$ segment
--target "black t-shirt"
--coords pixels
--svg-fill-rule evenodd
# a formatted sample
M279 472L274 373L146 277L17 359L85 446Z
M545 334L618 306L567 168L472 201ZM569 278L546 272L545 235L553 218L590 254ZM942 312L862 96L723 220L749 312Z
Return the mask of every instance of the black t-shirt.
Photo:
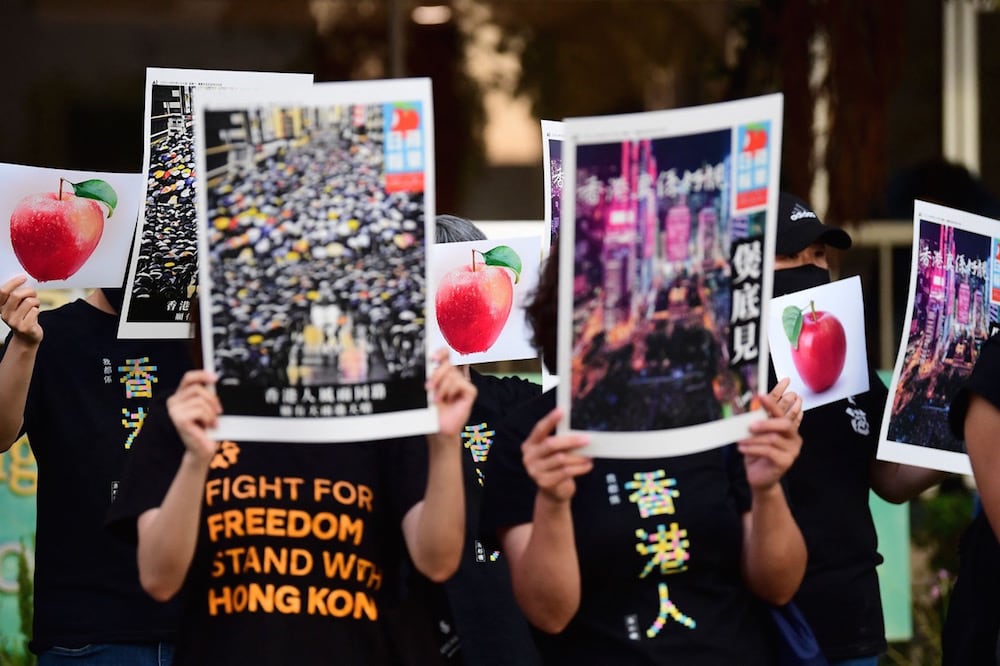
M959 546L959 566L958 577L949 600L948 611L942 633L942 666L964 666L968 664L995 664L1000 648L1000 606L996 603L1000 595L1000 546L984 512L980 510L963 534ZM974 369L950 405L949 422L953 435L964 440L964 427L971 393L977 394L994 406L1000 409L1000 336L993 336L983 346Z
M502 556L494 534L479 531L479 519L484 485L489 477L491 450L503 418L540 394L540 385L514 377L500 378L479 374L473 370L470 375L478 394L463 434L463 470L467 517L465 546L459 570L443 585L434 584L411 568L404 616L398 622L406 648L402 650L405 663L415 666L429 666L435 664L466 664L470 666L530 666L541 663L527 623L513 597L508 568Z
M397 663L382 623L383 615L398 598L399 559L405 547L400 524L405 513L423 497L427 468L427 444L423 436L375 442L325 444L222 442L211 464L206 483L195 555L181 594L183 608L175 655L176 666L211 664L309 664L367 665ZM111 529L134 539L137 518L146 510L160 506L179 465L185 449L164 409L157 411L148 419L140 454L135 457L109 518Z
M139 447L137 435L144 425L153 397L170 394L190 364L184 343L175 340L117 340L118 318L79 300L39 315L44 337L38 348L24 415L24 425L38 468L32 651L40 652L54 646L78 647L89 643L162 641L172 637L176 618L176 606L156 603L140 589L134 548L111 537L102 526L120 481L126 461Z
M593 472L578 478L572 509L582 584L581 607L565 630L556 636L535 631L536 641L546 664L614 664L745 665L773 663L768 620L761 604L747 589L740 574L743 514L749 510L750 496L740 455L734 450L717 449L687 456L655 460L596 459ZM501 528L531 522L536 488L522 465L520 445L536 422L556 405L554 392L548 392L519 411L515 420L499 431L494 445L483 510L483 524Z
M806 412L799 429L804 442L800 454L784 478L787 499L805 540L808 552L807 572L794 600L810 623L826 658L836 660L881 654L886 648L882 609L876 567L883 561L877 550L877 537L870 507L871 470L877 448L887 389L873 372L868 393L813 408Z

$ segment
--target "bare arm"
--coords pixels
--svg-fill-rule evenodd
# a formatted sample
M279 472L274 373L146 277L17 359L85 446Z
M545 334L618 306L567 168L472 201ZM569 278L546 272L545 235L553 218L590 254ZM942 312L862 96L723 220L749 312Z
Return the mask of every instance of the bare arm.
M1000 441L997 436L1000 431L1000 410L990 402L977 394L971 392L964 425L965 443L985 513L995 535L1000 535L1000 485L996 482L1000 477Z
M0 365L0 453L8 450L20 434L28 392L38 348L43 336L38 320L40 304L34 289L23 286L27 279L23 275L13 278L0 286L0 319L14 331Z
M743 455L752 497L751 510L744 515L743 526L744 538L742 558L743 576L748 587L755 595L772 604L781 605L792 599L804 576L807 557L805 542L789 508L780 482L781 478L797 457L802 441L792 420L772 396L761 396L771 418L751 424L751 436L739 443L739 449Z
M872 489L883 499L894 504L898 504L908 501L927 489L941 482L948 474L947 472L875 459L872 464L871 479Z
M465 538L465 500L461 459L462 449L460 434L468 419L476 394L476 389L459 370L447 362L447 351L437 356L439 364L428 382L439 414L439 431L427 437L429 455L427 487L423 499L412 507L404 516L402 528L408 551L417 569L431 580L441 582L448 579L458 569Z
M500 536L509 564L515 597L528 620L540 630L556 634L564 629L576 613L580 605L581 583L571 511L571 501L576 489L575 477L588 473L593 467L592 460L575 452L587 442L579 435L550 436L561 415L559 410L553 410L536 425L522 447L524 466L538 487L531 523L518 525L501 532Z
M186 448L181 464L160 507L148 510L138 518L138 565L141 584L148 594L161 602L172 598L182 586L193 559L198 536L201 505L207 473L218 443L208 436L207 430L215 426L217 417L221 410L218 400L209 385L215 380L210 371L198 370L186 373L177 390L167 401L170 416Z

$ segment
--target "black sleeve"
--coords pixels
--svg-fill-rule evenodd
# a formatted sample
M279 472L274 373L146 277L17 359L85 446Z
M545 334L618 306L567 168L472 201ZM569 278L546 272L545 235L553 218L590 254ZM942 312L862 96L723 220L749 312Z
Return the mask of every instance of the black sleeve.
M106 521L106 526L116 537L132 543L137 541L137 521L139 516L146 511L160 506L179 468L184 452L184 446L168 414L164 400L158 400L152 404L141 431L134 441L121 485L111 506Z
M953 435L960 440L964 440L964 425L971 394L979 395L996 407L1000 409L1000 381L996 378L1000 377L1000 334L992 337L984 343L972 372L951 402L948 414L949 427Z
M489 455L489 464L483 497L481 525L483 531L492 530L530 522L532 518L537 487L522 465L521 445L539 420L555 407L555 392L551 391L537 397L511 413L497 428L494 443Z

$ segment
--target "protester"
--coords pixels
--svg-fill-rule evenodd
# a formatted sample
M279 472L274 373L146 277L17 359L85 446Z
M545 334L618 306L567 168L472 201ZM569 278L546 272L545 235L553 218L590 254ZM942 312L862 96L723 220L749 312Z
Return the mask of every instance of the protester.
M509 572L494 534L479 530L479 517L484 485L490 481L490 454L497 430L505 418L541 393L540 385L517 377L498 377L477 372L471 365L459 366L478 391L469 420L462 433L464 486L466 506L466 538L461 564L455 575L441 586L418 574L410 576L402 615L396 623L406 645L403 662L417 666L439 664L479 666L530 666L541 663L526 621L512 595ZM436 219L436 243L483 241L486 235L469 220L451 215L438 215Z
M11 330L0 353L0 451L6 451L21 435L26 433L38 466L37 514L34 577L34 619L30 649L38 655L40 666L68 663L100 665L114 663L161 666L170 663L177 607L153 602L139 586L134 549L112 538L103 526L128 460L140 446L138 438L154 397L171 392L189 365L186 348L176 340L117 340L118 312L122 302L123 289L96 289L85 298L42 313L37 295L21 275L0 285L0 317Z
M660 460L590 459L577 452L587 441L581 434L551 435L560 415L552 390L523 408L497 433L484 504L484 522L497 527L510 568L515 597L535 628L535 638L546 664L774 664L768 616L760 600L779 605L793 597L805 568L806 550L778 482L798 453L801 441L794 427L801 404L795 396L784 395L790 406L777 400L786 383L779 390L759 398L770 416L751 425L747 438L731 447ZM544 363L554 373L558 259L554 249L527 312Z
M996 534L1000 534L1000 495L996 481L1000 467L1000 459L997 455L996 433L1000 431L1000 356L1000 336L994 335L982 347L974 368L966 383L954 398L949 409L949 424L954 435L965 442L981 503L972 521L963 533L960 544L958 577L952 592L942 633L942 666L962 666L968 664L994 664L1000 662L1000 609L996 602L1000 595L1000 550Z
M140 451L109 517L112 530L137 539L139 572L143 587L156 599L167 600L181 594L183 606L176 651L176 664L389 664L400 659L382 624L383 613L397 600L400 559L404 549L419 571L435 582L445 581L458 567L464 535L464 504L461 486L461 433L476 395L475 389L443 355L427 382L439 415L439 432L428 436L346 443L216 442L210 434L222 409L212 389L215 377L205 370L188 372L176 393L167 400L166 411L151 413Z
M889 391L872 369L868 392L807 410L799 428L804 443L800 455L783 480L789 504L804 537L809 555L806 573L794 600L809 622L831 665L875 666L886 645L877 567L883 560L877 549L877 537L869 503L871 490L894 504L906 501L942 479L945 474L931 470L875 460L884 409ZM784 192L779 198L774 284L775 297L830 283L828 248L847 250L852 240L845 230L823 224L804 200Z

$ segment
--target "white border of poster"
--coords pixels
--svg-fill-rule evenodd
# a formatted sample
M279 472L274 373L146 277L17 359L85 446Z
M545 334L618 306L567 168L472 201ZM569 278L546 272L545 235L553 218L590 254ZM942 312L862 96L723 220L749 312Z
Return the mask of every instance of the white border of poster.
M558 333L559 392L557 402L563 413L559 432L584 432L590 442L581 452L589 456L617 458L657 458L683 455L722 446L746 437L750 423L766 416L750 392L737 393L732 400L744 410L693 425L653 430L585 430L572 428L573 388L574 303L577 212L578 148L582 147L694 137L698 141L714 133L729 131L729 143L725 153L729 165L724 177L728 193L718 196L729 204L724 213L731 219L763 216L763 239L746 241L758 264L753 279L759 302L750 308L756 317L724 325L731 333L746 334L757 356L743 362L740 368L756 380L757 392L766 392L768 361L767 336L767 296L771 294L781 150L783 95L775 94L761 97L681 109L606 117L566 119L562 158L564 177L560 230L560 287ZM754 191L756 203L750 203L736 215L737 191ZM658 182L653 182L648 197L655 197ZM656 164L657 169L670 169L668 164ZM740 141L750 141L753 132L753 141L741 148ZM665 225L657 213L657 227ZM657 181L669 172L658 171ZM727 268L735 263L727 257Z
M79 288L120 287L125 274L129 248L134 233L143 176L138 173L97 172L0 163L0 225L5 231L0 242L0 284L20 273L28 278L27 285L44 290ZM29 195L59 192L61 184L60 178L75 184L90 180L101 180L110 185L117 198L117 206L109 216L107 204L97 200L92 201L101 211L103 227L96 243L90 253L67 278L41 281L31 275L23 266L13 250L10 221L15 208ZM62 192L74 193L72 184L62 184ZM43 248L49 253L53 250L50 238ZM54 268L47 264L32 268L47 270Z
M543 161L544 213L545 231L548 242L545 248L544 257L548 256L549 248L556 239L555 237L558 232L558 223L553 230L553 205L555 200L552 185L554 177L562 178L562 144L565 134L564 122L559 121L541 120L541 128ZM560 145L559 165L560 173L554 175L552 169L553 165L552 148L553 142Z
M139 212L128 270L126 292L119 323L118 336L122 338L189 338L193 336L190 315L194 293L162 304L164 308L154 307L147 308L158 312L143 314L143 320L138 320L133 306L136 276L139 271L140 255L151 251L148 243L144 242L144 232L147 228L148 206L153 184L149 182L157 171L152 164L153 122L153 90L155 86L188 88L192 98L194 90L199 88L278 89L310 86L314 80L311 74L246 71L157 68L146 68L144 120L143 176ZM183 155L175 156L180 162L174 169L189 171L170 183L172 199L164 203L181 222L188 217L192 228L188 230L191 242L196 243L196 174L189 173L195 158L192 133L189 159L183 160ZM193 276L197 277L197 254L185 249L175 247L170 249L182 256L174 257L173 265L184 262L195 263ZM162 282L158 284L152 279L155 292L163 293L167 287ZM189 129L181 128L175 131L187 133Z
M402 105L417 112L406 116L417 124L399 137L392 137L393 156L400 159L391 169L405 180L419 177L421 184L423 226L414 226L414 232L422 229L423 239L416 237L409 247L423 255L422 278L426 285L424 313L411 313L407 321L420 321L419 337L410 348L419 373L414 377L392 377L384 382L354 383L345 380L322 387L336 392L381 383L388 402L409 401L419 403L416 407L370 413L334 415L221 415L215 437L241 440L299 442L355 442L429 433L437 430L437 411L423 385L429 375L431 350L427 349L423 320L433 316L433 294L426 278L426 249L434 234L434 160L433 111L430 79L415 79L322 83L303 90L263 91L197 91L195 98L195 117L203 120L206 112L248 112L273 113L281 109L293 110L338 107L349 107L353 118L375 106ZM206 369L215 370L216 356L213 340L212 299L204 294L214 294L209 247L208 195L198 198L200 270L199 274L202 291L200 302L202 345ZM206 140L204 122L195 122L199 180L204 177ZM266 386L266 390L282 391L281 387ZM298 394L292 404L299 405L302 401ZM296 391L304 396L304 388L299 386ZM407 167L416 163L415 172ZM295 142L287 142L289 151ZM412 128L416 133L405 137ZM336 109L336 114L348 111Z
M931 203L917 200L914 204L912 259L908 300L902 335L882 422L877 458L885 460L967 475L973 472L963 444L950 434L947 421L947 407L961 382L970 372L980 346L996 327L996 316L991 316L990 310L1000 306L1000 301L991 297L992 288L1000 287L1000 267L995 260L1000 236L1000 221ZM921 262L933 261L931 254L945 252L939 247L933 252L922 252L921 223L933 224L940 228L951 229L948 254L941 268L940 280L929 271L928 275L944 300L957 298L946 287L960 269L955 265L983 267L984 292L978 310L972 293L966 317L985 321L977 332L974 320L968 326L971 339L964 342L970 359L958 365L948 361L951 370L945 373L945 360L938 349L921 363L917 363L916 352L926 355L922 345L911 349L910 341L916 310L920 310L917 326L923 321L921 338L926 337L928 327L939 329L931 320L930 300L940 300L919 292L928 292L927 286L921 288ZM952 377L951 385L941 388L946 394L939 399L940 404L921 410L923 400L907 400L910 413L923 412L922 436L931 441L939 437L947 440L947 444L935 446L935 441L919 444L903 441L901 426L897 425L897 401L906 399L905 393L913 390L913 374L927 382L928 372L918 366L928 369L936 382L947 375ZM954 238L954 232L981 236L987 249L982 259L964 256ZM934 318L947 319L947 312L935 312Z
M562 181L563 177L562 164L562 155L565 132L564 123L560 121L542 120L541 125L543 160L544 213L543 262L548 258L552 244L558 241L559 222L553 224L553 206L555 198L553 191L553 164L552 147L554 143L559 145L559 172L556 176ZM543 361L541 365L542 387L546 391L558 385L558 377L550 374ZM561 197L560 200L560 215L561 213Z

